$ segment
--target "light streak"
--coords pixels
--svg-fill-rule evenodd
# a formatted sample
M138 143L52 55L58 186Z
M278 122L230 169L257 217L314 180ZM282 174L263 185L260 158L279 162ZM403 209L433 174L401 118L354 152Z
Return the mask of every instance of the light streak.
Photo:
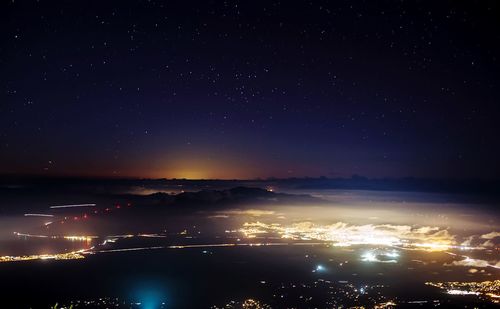
M26 217L54 217L54 215L46 214L31 213L27 213L23 215Z
M99 250L94 252L98 253L119 252L136 251L147 250L170 249L179 249L202 248L227 247L248 247L271 246L277 246L310 245L310 246L317 245L325 245L322 243L307 243L309 244L301 243L285 243L279 242L281 243L228 243L206 244L202 244L180 245L160 246L146 247L141 247L127 248L115 249ZM109 242L111 240L106 240ZM103 244L107 243L105 241Z
M140 237L153 238L164 238L168 237L166 235L154 234L139 234L136 236Z
M27 234L16 232L13 233L17 236L33 238L47 238L50 236L44 235L39 235Z
M50 206L51 209L66 208L70 208L87 207L94 207L97 205L93 203L88 203L90 204L74 204L62 205Z
M126 248L118 249L100 250L96 252L102 253L121 252L135 251L150 250L165 249L165 247L163 246L156 246L152 247L144 247Z
M121 235L109 235L106 237L113 238L130 238L135 236L132 234L123 234Z

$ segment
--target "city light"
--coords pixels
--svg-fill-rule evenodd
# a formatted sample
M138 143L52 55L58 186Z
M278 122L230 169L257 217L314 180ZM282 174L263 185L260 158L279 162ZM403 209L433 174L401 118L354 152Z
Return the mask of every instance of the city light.
M20 261L41 260L66 260L79 259L83 259L85 251L80 249L79 251L75 251L66 253L54 254L31 255L17 256L0 256L0 262L16 262Z
M321 225L310 222L302 222L289 225L283 225L279 223L266 223L258 221L256 222L245 222L239 231L247 238L257 238L275 234L284 239L303 241L317 240L326 242L338 247L347 247L355 245L365 245L388 246L429 251L443 251L456 247L454 237L450 235L446 229L441 229L437 227L416 227L400 225L391 225L387 224L379 225L350 225L343 222L339 222L328 225ZM398 253L394 251L392 252L384 253L387 257L394 258L398 258ZM373 259L369 256L366 256L368 260Z
M93 240L94 239L98 238L98 236L63 236L64 239L72 241L82 241L89 242Z
M362 261L370 262L374 262L377 261L376 255L372 252L371 251L369 252L364 253L361 257L362 257Z
M499 303L500 301L499 297L500 293L500 280L492 280L494 281L470 282L456 282L458 281L450 282L426 282L425 285L433 286L443 290L448 294L453 295L482 295L487 297L494 303Z

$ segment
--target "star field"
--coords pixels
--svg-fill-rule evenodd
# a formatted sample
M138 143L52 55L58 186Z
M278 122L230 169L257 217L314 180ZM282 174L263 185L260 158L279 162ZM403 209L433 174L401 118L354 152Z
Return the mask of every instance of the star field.
M496 164L500 151L498 143L500 26L500 11L495 1L460 2L452 1L335 1L211 1L189 2L133 1L40 1L7 1L1 7L0 172L10 174L134 177L222 178L349 176L355 174L378 177L492 178L500 172Z

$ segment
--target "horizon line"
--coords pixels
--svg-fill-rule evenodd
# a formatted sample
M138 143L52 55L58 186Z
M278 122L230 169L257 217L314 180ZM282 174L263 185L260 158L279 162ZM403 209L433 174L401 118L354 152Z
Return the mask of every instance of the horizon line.
M500 181L500 178L461 177L454 177L414 176L409 176L391 177L387 176L375 177L353 174L349 176L337 176L333 177L329 176L305 176L283 177L277 177L271 176L267 177L243 178L204 178L152 177L122 176L106 176L74 175L53 175L31 174L19 174L8 173L4 174L0 174L0 180L11 177L18 180L25 179L44 179L61 180L65 179L78 180L103 180L118 181L116 180L129 181L161 181L159 180L168 181L272 181L295 180L351 180L355 179L362 180L416 180L449 181Z

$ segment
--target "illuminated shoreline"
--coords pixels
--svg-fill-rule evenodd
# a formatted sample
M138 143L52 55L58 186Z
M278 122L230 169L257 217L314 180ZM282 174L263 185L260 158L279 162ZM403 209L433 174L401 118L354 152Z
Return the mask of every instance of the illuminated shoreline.
M51 259L56 260L84 258L83 254L93 254L97 253L165 249L169 249L259 246L310 246L321 245L335 247L371 246L392 248L392 250L377 250L373 247L363 253L360 260L367 262L392 263L397 263L398 254L397 250L412 250L430 252L441 252L464 259L443 266L466 264L483 263L485 267L499 268L498 266L478 260L472 259L467 256L451 252L448 250L483 250L485 247L478 247L458 245L455 240L455 236L451 235L448 230L436 227L424 226L419 227L411 226L383 224L375 225L351 225L341 222L328 225L319 225L308 221L285 225L278 223L265 223L257 221L243 223L239 229L225 230L225 234L237 234L233 236L228 236L229 243L195 244L179 244L129 248L106 249L102 247L109 243L114 243L120 239L127 238L167 238L166 234L148 234L144 233L120 235L112 235L103 237L84 235L35 235L16 232L14 234L20 237L59 239L84 242L90 245L93 240L103 238L101 242L90 248L68 253L54 254L15 256L6 256L0 257L0 262L24 261L42 259ZM178 235L185 235L185 230Z
M84 259L85 250L80 250L66 253L52 254L33 255L15 256L0 256L0 262L18 262L22 261L45 260L67 260Z
M444 290L447 294L452 295L470 295L481 296L486 297L496 304L500 303L500 280L492 280L494 281L471 282L427 282L424 284L431 286Z

